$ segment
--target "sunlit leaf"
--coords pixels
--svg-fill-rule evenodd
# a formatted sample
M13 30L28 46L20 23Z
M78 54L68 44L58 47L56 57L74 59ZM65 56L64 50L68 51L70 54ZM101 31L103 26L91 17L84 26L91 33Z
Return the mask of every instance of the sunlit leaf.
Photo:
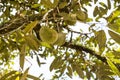
M120 59L111 59L112 62L120 64Z
M120 72L116 66L110 61L112 60L107 59L107 62L110 67L116 75L120 76Z
M111 22L120 15L120 13L119 9L114 11L107 17L107 19L110 23Z
M48 48L52 48L52 46L46 42L40 42L41 46L47 47Z
M16 73L18 71L10 71L10 72L6 74L1 77L0 76L0 80L7 80L5 79L12 75Z
M40 21L34 21L30 23L26 26L25 27L24 31L25 33L29 33L38 23Z
M16 75L12 75L12 76L7 78L7 80L15 80L19 79L20 74L14 74Z
M32 8L37 8L41 6L40 4L36 4L32 5Z
M15 80L19 80L19 76L17 77L16 78Z
M118 34L118 33L111 30L108 30L109 34L113 40L114 40L118 43L120 44L120 34Z

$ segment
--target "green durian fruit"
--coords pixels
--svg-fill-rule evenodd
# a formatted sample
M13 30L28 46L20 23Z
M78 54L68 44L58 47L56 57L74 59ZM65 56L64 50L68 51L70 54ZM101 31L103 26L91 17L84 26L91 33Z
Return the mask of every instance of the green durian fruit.
M47 27L42 27L39 32L39 35L41 39L43 42L48 42L46 43L52 44L56 42L58 38L58 33L53 29L51 29Z
M61 46L62 45L65 43L66 35L67 34L60 32L62 33L58 33L58 37L57 41L53 44Z

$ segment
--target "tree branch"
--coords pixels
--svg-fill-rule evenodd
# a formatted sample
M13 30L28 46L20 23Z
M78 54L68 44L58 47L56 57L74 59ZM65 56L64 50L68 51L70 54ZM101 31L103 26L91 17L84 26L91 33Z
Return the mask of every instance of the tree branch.
M67 47L73 49L81 51L83 51L90 54L94 56L98 59L107 64L107 59L106 58L99 55L94 51L86 47L80 45L72 44L68 43L70 42L65 42L65 45L64 43L63 47Z
M14 20L13 21L12 23L8 23L4 25L0 26L0 35L3 35L10 32L15 30L21 26L24 25L22 24L26 22L26 23L30 22L26 20L28 19L20 18L19 18ZM83 51L90 54L94 56L98 59L107 64L107 62L106 58L99 55L94 51L90 49L89 48L74 44L69 44L71 43L67 42L63 45L63 47L67 47L73 49ZM36 19L36 18L40 20L42 19L41 15L40 17L36 16L34 16L34 18L31 16L29 16L29 20L32 21ZM80 34L82 33L73 31L71 32L80 33ZM44 19L43 18L43 20L44 20ZM86 34L86 33L85 32L85 34Z

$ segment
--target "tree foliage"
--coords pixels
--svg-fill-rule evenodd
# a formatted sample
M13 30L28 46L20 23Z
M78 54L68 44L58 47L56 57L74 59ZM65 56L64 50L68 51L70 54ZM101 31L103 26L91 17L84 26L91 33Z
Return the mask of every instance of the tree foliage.
M30 67L24 71L25 56L31 56L31 59L34 55L37 57L36 61L40 67L44 63L40 62L40 58L46 58L51 55L54 59L50 66L50 71L55 70L55 75L53 76L53 80L62 77L63 75L67 75L71 78L77 74L80 78L84 79L105 80L113 80L116 76L120 77L120 60L119 62L120 56L120 18L120 0L107 0L103 1L97 0L0 0L0 66L8 66L9 70L5 71L4 68L0 68L0 80L25 80L27 79L40 80L40 78L30 75L28 71ZM15 57L19 56L19 64L22 71L16 71L10 68L11 62ZM84 29L84 25L74 25L79 22L88 25L89 33L81 30L77 31L76 26L78 26ZM77 34L77 36L74 35Z

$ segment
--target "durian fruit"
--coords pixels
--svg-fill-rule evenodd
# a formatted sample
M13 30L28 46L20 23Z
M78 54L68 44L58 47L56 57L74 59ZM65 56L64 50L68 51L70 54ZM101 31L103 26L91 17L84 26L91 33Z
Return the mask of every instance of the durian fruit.
M42 26L39 32L39 35L41 39L43 42L48 42L46 43L52 44L56 42L58 38L58 34L57 31L56 31L53 29L47 28L49 27L44 26L43 28Z
M88 16L84 13L86 12L80 11L76 12L77 14L77 19L81 21L85 21L87 17Z
M58 38L56 42L53 44L61 46L62 45L65 43L66 35L66 34L61 32L59 33L58 34Z

